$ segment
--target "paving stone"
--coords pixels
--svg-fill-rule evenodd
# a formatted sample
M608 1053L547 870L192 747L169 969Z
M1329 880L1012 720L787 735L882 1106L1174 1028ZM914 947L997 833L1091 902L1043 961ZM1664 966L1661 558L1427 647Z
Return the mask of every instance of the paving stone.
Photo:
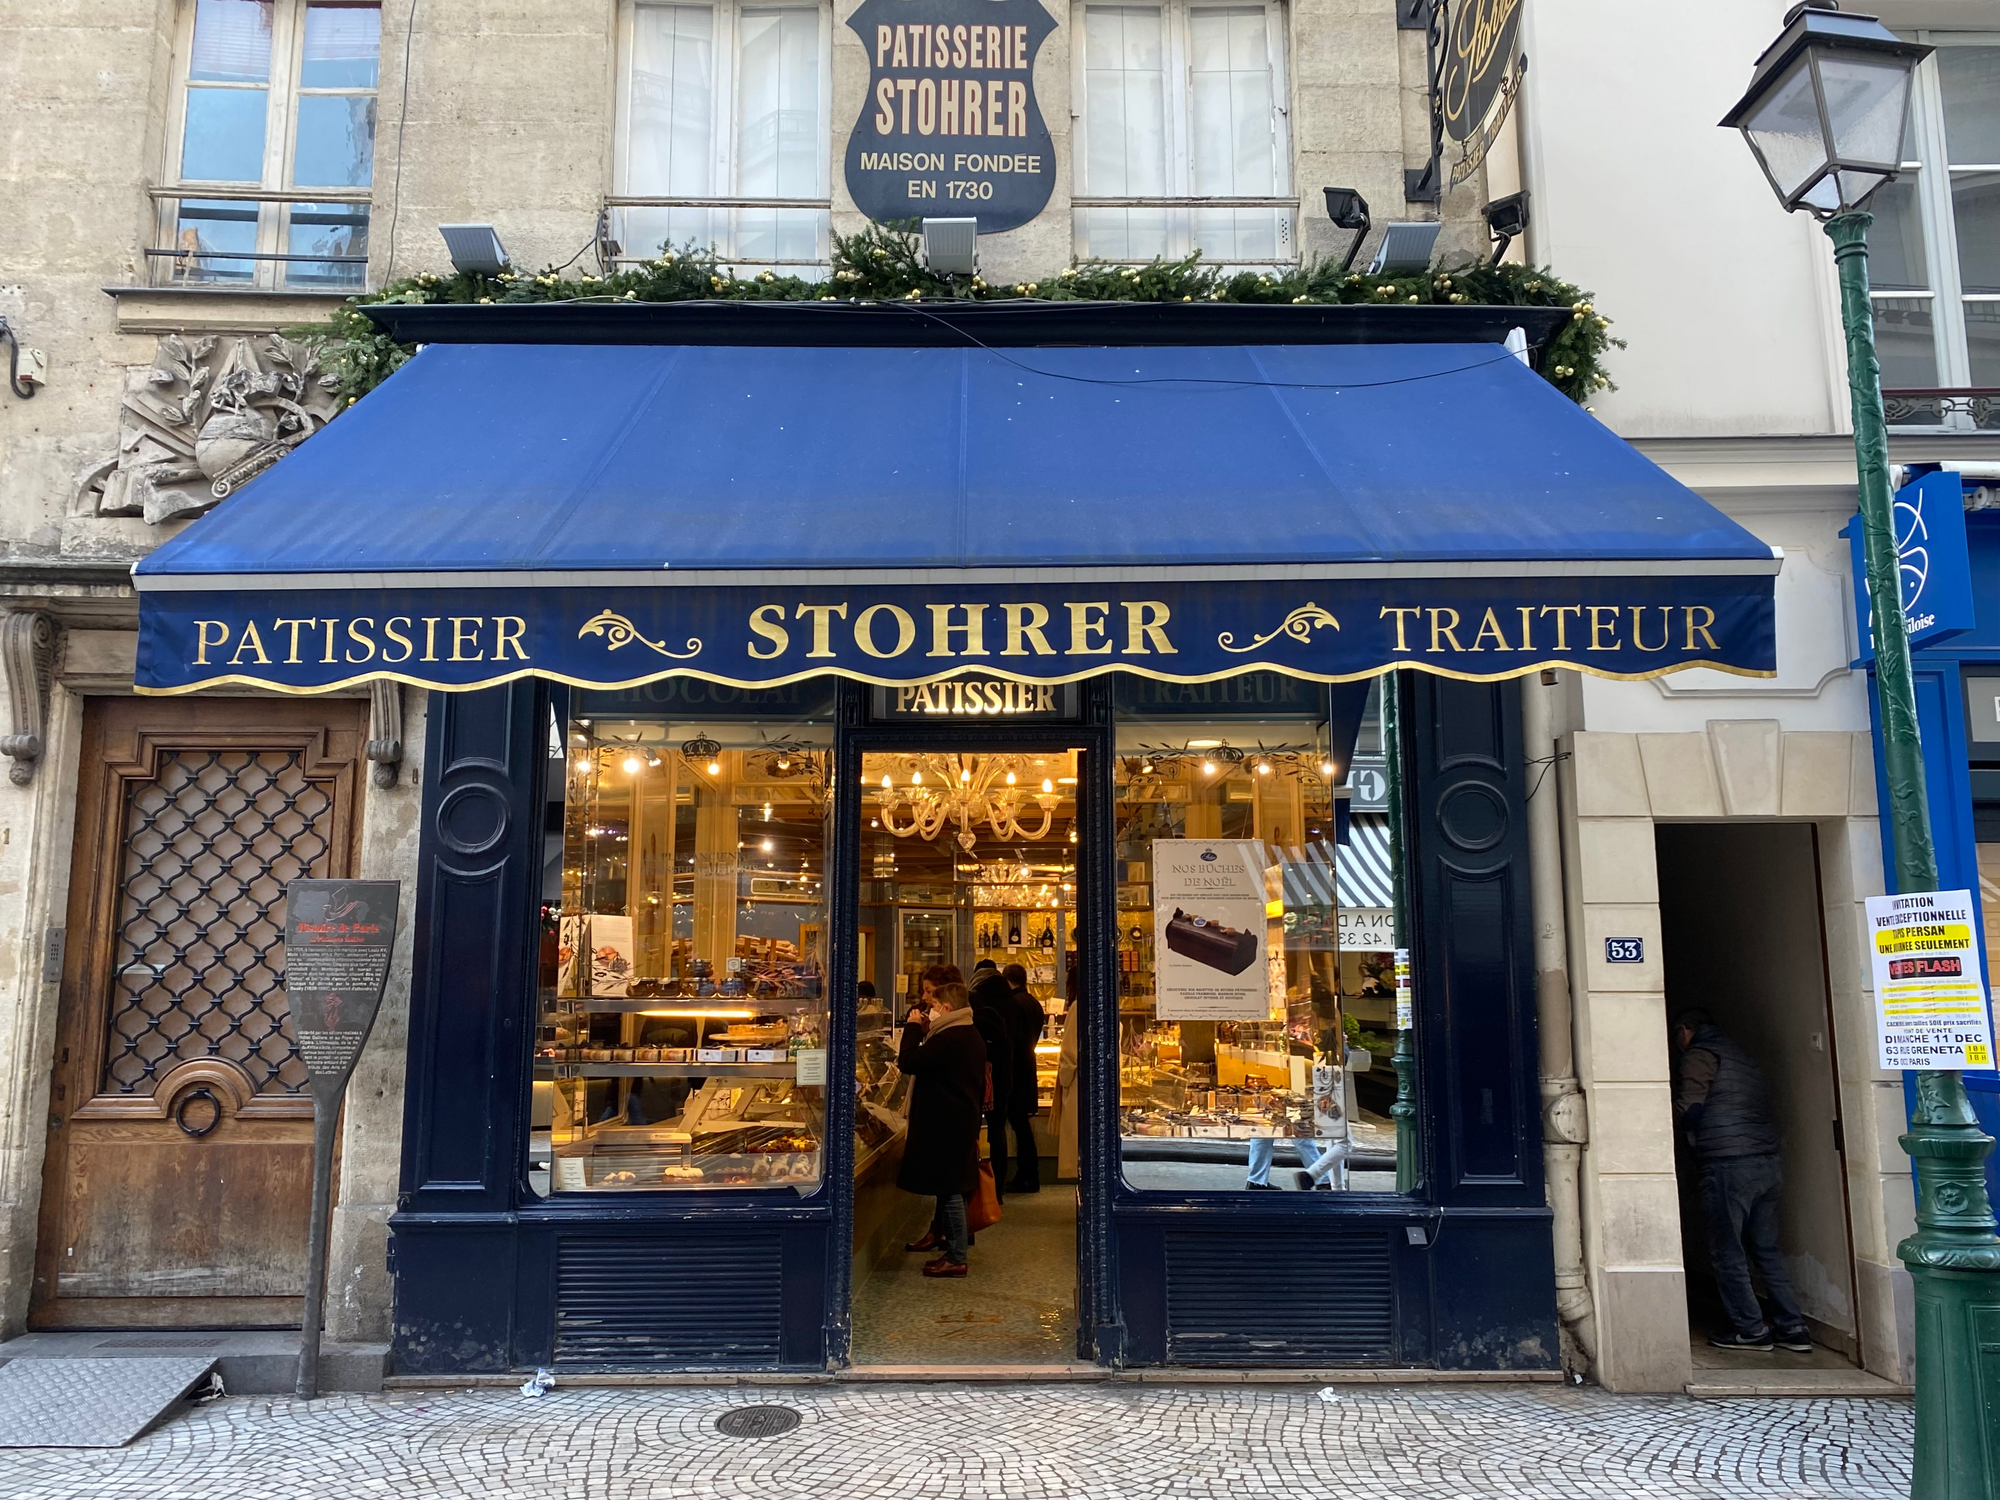
M277 1500L403 1495L538 1500L1076 1500L1486 1500L1904 1500L1915 1420L1908 1400L1835 1398L1707 1400L1609 1395L1591 1388L1342 1387L1330 1403L1308 1388L1016 1385L839 1386L768 1390L562 1386L537 1401L500 1389L328 1396L316 1402L232 1397L189 1412L119 1452L17 1451L0 1456L0 1500L151 1500L241 1492ZM728 1438L716 1421L736 1406L789 1405L802 1417L796 1430L766 1440Z

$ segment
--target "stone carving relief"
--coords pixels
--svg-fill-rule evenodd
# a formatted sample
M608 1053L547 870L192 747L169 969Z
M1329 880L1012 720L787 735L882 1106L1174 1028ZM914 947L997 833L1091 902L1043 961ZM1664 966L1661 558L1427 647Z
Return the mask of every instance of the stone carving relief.
M154 525L201 514L323 427L337 412L333 378L321 370L311 349L272 333L263 337L167 334L160 341L154 366L130 371L122 403L118 452L79 475L76 510L83 515L140 516Z

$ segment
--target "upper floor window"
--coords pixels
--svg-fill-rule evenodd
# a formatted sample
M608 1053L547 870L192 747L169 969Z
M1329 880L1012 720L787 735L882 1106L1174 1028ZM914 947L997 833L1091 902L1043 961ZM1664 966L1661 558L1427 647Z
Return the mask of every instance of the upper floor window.
M1206 259L1232 265L1287 264L1296 260L1296 205L1291 182L1283 9L1278 4L1203 4L1196 0L1166 0L1152 4L1078 4L1073 14L1073 96L1077 100L1075 246L1078 257L1140 261L1201 251Z
M294 290L355 290L364 285L376 123L380 14L378 0L196 0L182 15L168 183L156 191L160 239L152 255L154 280Z
M1905 171L1872 198L1871 277L1883 385L1893 392L1888 401L1891 421L1924 425L2000 427L1992 399L2000 390L2000 35L1975 37L1924 37L1939 49L1916 70Z
M619 100L619 150L610 234L628 259L652 257L664 248L711 247L733 264L800 267L826 264L829 255L830 43L827 10L819 3L644 3L625 11L624 78Z

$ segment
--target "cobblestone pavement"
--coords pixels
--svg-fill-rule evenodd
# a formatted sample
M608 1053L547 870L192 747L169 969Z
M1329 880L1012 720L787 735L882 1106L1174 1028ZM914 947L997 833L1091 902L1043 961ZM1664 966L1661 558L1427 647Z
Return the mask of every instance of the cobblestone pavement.
M1113 1385L561 1389L534 1401L510 1389L327 1397L313 1404L269 1398L228 1398L175 1417L124 1451L0 1451L0 1496L7 1500L186 1500L477 1496L497 1500L673 1500L677 1497L840 1500L1059 1500L1200 1500L1518 1497L1717 1500L1721 1497L1862 1497L1901 1500L1907 1493L1914 1410L1907 1401L1844 1399L1697 1400L1606 1395L1592 1388L1343 1388L1332 1390ZM731 1439L716 1432L716 1419L734 1406L789 1405L804 1419L794 1431L771 1439Z

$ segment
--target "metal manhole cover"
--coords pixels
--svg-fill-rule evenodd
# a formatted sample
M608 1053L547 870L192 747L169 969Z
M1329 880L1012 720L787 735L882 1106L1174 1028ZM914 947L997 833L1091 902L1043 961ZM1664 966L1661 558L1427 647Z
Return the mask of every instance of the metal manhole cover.
M773 1405L739 1407L727 1411L717 1420L716 1428L719 1433L736 1438L757 1439L774 1437L793 1430L801 1424L801 1414L793 1408Z

